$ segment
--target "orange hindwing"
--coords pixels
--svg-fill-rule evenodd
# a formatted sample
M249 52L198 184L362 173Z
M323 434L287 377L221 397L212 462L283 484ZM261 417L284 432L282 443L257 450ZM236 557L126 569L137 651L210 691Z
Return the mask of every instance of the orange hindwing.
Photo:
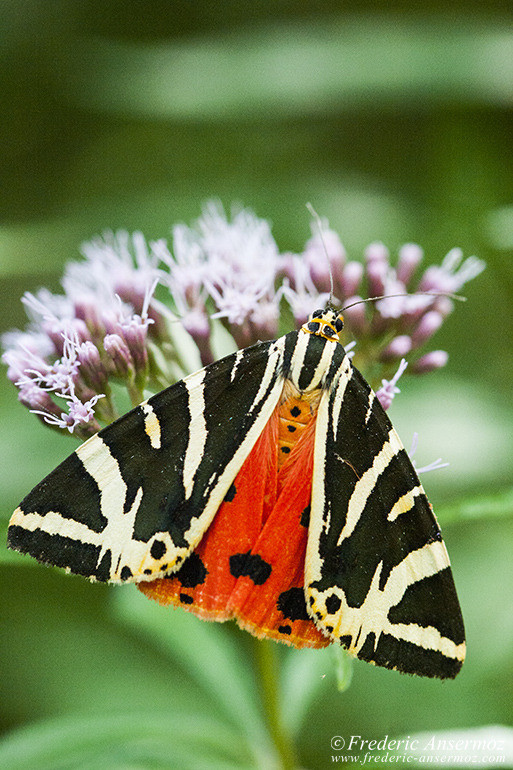
M318 630L307 612L304 593L304 568L309 518L316 412L320 394L318 390L302 397L287 382L281 403L275 410L237 476L200 543L178 572L156 581L139 583L137 587L147 596L163 604L177 604L205 619L221 621L235 618L240 626L257 636L276 639L298 647L322 647L329 644L329 639Z

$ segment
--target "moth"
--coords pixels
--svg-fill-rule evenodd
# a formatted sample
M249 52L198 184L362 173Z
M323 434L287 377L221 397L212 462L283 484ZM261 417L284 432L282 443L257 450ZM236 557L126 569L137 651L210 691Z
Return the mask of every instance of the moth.
M380 666L429 677L452 678L459 672L465 655L464 628L447 552L434 514L403 445L371 388L352 364L338 338L344 323L341 315L330 305L313 313L303 327L274 341L262 342L223 358L156 394L85 442L25 497L9 523L9 547L97 582L134 583L145 595L163 604L179 605L205 619L220 621L232 619L256 636L276 639L300 648L341 644L351 655Z

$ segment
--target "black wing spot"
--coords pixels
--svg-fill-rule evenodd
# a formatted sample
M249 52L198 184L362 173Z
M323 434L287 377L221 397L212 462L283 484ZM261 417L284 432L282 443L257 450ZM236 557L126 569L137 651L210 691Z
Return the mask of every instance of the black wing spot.
M292 433L296 431L296 427L292 425L287 425L287 427L288 431Z
M309 526L310 518L311 507L309 504L302 512L301 514L300 523L302 526L307 528Z
M340 644L344 647L348 648L351 645L352 639L351 635L343 635L339 637Z
M270 564L257 554L252 554L250 550L246 553L233 555L229 557L230 571L233 577L237 578L247 576L257 585L261 585L265 583L271 574L272 568Z
M341 599L335 594L331 594L326 600L325 604L327 612L331 615L336 613L340 609L341 605Z
M334 629L333 626L329 625L326 625L325 628L326 631L331 634L332 633Z
M234 483L232 483L226 494L224 498L224 502L232 502L235 497L237 491Z
M144 570L144 574L149 575L153 574L152 573L152 570L148 568Z
M290 414L295 417L297 417L301 414L301 410L299 407L295 406L290 410Z
M310 618L307 611L303 587L293 587L280 594L277 601L277 606L286 618L292 621L299 620L309 620Z
M124 566L121 571L120 576L121 580L126 580L133 576L131 575L133 574L131 570L128 566Z
M171 578L176 577L182 585L184 587L193 588L200 584L204 583L208 572L204 564L198 555L193 552L186 560L180 569L175 573L168 576Z
M288 454L291 451L290 447L286 446L285 446L281 448L282 453Z
M181 603L186 604L192 604L193 602L193 597L189 596L189 595L184 593L180 593L179 598Z
M159 540L155 540L152 545L150 551L151 555L155 560L159 560L163 557L167 550L167 546L164 542Z
M279 626L278 629L279 633L285 634L286 635L290 635L292 631L292 629L290 625L282 625L284 626Z

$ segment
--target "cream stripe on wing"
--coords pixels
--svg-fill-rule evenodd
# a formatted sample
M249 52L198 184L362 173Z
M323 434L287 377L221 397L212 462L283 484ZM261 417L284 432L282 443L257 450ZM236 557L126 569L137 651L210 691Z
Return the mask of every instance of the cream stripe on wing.
M98 533L92 530L86 525L73 519L67 518L55 511L49 511L42 515L36 512L32 512L24 513L21 508L17 508L11 517L10 526L19 526L30 532L38 530L50 535L57 535L79 541L86 544L97 546L101 546L103 541L103 533Z
M187 377L183 382L188 392L188 406L190 419L189 424L189 438L185 455L183 471L183 482L185 493L185 499L189 499L194 485L194 478L203 458L203 454L207 438L207 429L204 411L205 409L204 388L205 368Z
M258 406L267 393L270 386L276 376L277 371L283 360L283 353L285 345L285 335L274 342L269 351L268 361L257 392L249 409L248 414L252 413Z
M230 381L232 382L234 381L237 370L241 361L244 357L244 350L238 350L235 356L235 358L233 366L230 375Z
M331 421L332 423L333 439L336 440L338 431L340 415L341 410L346 388L353 374L352 366L348 357L346 356L343 360L341 367L339 367L340 375L336 380L335 391L333 398L332 414Z
M368 500L380 476L392 460L403 448L402 444L395 430L391 429L389 433L388 439L384 444L381 450L374 458L372 466L366 471L356 483L353 492L349 501L346 522L337 541L337 545L340 545L344 539L348 538L353 532L358 522Z
M365 424L367 425L369 419L370 419L372 412L373 403L376 396L375 392L371 390L369 394L368 403L368 407L365 419Z
M152 407L148 402L144 402L140 406L145 416L144 419L144 426L145 432L149 438L152 448L157 449L161 449L161 430L160 423Z
M299 381L302 371L309 340L312 336L307 333L300 331L298 334L297 340L292 353L290 364L289 378L293 385L299 390Z
M351 654L358 655L370 634L374 634L374 650L382 633L390 634L397 639L411 642L422 648L439 651L447 657L462 661L465 656L465 643L457 644L443 635L433 626L424 626L414 623L392 623L388 617L390 610L400 603L408 587L423 579L432 577L451 565L443 542L435 541L409 553L401 562L392 569L384 587L379 588L383 562L379 562L364 601L359 607L349 606L343 590L336 585L323 592L319 592L315 589L307 588L307 597L312 596L315 600L313 607L309 608L317 624L321 626L330 625L333 629L330 633L331 638L337 638L350 636L352 640L348 648ZM340 598L340 605L336 613L325 616L320 624L315 615L317 609L326 612L325 602L328 595Z
M424 493L423 487L420 485L415 487L398 499L390 511L387 517L388 521L392 521L396 520L398 516L409 511L414 507L416 498Z
M122 475L118 462L100 436L96 434L75 451L86 471L96 481L100 494L100 507L102 515L106 518L107 524L101 534L101 550L98 559L98 565L104 555L109 549L112 554L111 578L118 571L122 554L125 564L129 564L134 556L134 552L143 553L145 545L133 540L133 535L135 520L142 498L142 488L138 489L131 507L129 511L125 511L125 506L127 487ZM67 535L64 530L62 534Z

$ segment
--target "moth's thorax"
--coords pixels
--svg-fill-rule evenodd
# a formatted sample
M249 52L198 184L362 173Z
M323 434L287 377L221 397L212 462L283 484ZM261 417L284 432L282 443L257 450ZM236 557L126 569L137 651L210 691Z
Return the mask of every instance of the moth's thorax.
M339 312L331 308L326 308L314 311L309 317L308 320L301 328L303 332L316 335L335 342L339 342L339 334L343 327L343 317Z
M344 347L339 342L339 334L343 326L342 317L334 310L329 308L315 311L297 333L295 337L291 336L291 354L290 359L286 359L284 370L285 376L301 394L314 391L318 389L323 390L329 388L345 357Z

